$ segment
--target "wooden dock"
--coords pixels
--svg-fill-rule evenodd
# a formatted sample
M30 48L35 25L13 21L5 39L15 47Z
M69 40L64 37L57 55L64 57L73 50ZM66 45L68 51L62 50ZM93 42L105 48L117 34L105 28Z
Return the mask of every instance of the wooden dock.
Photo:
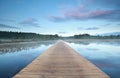
M30 64L23 69L17 74L12 78L111 78L108 75L103 72L97 67L89 61L83 57L70 47L65 43L63 41L59 41L51 47L44 53L37 58Z

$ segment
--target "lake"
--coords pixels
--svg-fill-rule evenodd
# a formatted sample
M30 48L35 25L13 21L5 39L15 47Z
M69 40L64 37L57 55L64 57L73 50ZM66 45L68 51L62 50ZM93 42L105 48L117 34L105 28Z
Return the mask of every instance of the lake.
M116 39L117 40L113 39L115 40L65 40L68 42L65 42L69 45L79 53L93 63L103 71L108 74L111 78L120 78L120 74L119 76L120 70L120 40ZM57 41L41 41L39 42L28 42L10 43L4 43L0 44L0 78L10 78L20 71L22 69L27 65L30 63L37 57L43 53L51 46Z

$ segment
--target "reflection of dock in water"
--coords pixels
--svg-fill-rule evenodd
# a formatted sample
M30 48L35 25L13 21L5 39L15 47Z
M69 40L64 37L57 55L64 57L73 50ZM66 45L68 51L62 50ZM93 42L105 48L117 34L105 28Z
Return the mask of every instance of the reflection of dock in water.
M76 52L70 47L62 41L58 41L55 45L50 48L44 53L41 55L30 64L26 67L13 77L14 78L109 78L109 76L107 75L94 65L83 57Z

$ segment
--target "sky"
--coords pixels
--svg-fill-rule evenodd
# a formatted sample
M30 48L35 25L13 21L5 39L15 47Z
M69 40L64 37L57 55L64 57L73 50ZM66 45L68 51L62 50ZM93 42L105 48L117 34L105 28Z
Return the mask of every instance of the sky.
M119 9L120 4L120 0L0 0L0 30L3 31L10 31L27 32L31 32L43 34L58 34L61 36L71 36L76 34L80 34L87 33L93 35L99 34L106 33L120 32L120 7Z

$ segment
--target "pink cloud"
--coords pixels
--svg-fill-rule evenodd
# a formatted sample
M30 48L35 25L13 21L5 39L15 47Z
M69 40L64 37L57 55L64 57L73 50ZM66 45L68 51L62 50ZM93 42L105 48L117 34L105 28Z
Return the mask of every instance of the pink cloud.
M97 16L111 13L113 11L109 10L98 10L88 11L86 10L86 6L84 5L77 7L77 9L71 10L68 11L63 14L64 17L68 17L71 18L69 17L74 18L84 18L82 19L87 18Z
M84 8L86 7L78 7L78 8L74 10L70 10L65 12L64 13L62 17L60 16L51 16L50 18L55 21L59 21L70 20L80 20L91 19L101 17L105 15L108 15L114 12L113 10L98 10L88 11Z
M97 16L101 15L108 14L112 12L111 10L95 10L97 11L93 11L88 14L90 16Z
M80 0L75 0L78 2L79 6L77 7L73 7L73 6L66 9L67 8L63 8L62 11L61 16L50 16L49 20L50 19L52 21L59 22L71 20L82 20L97 19L112 20L117 21L115 20L120 20L120 10L119 9L115 9L107 10L103 8L104 9L99 9L93 10L95 9L91 9L87 6L90 6L90 3L92 6L93 2L96 2L96 0L89 0L83 1L82 4ZM97 0L98 1L100 0Z

